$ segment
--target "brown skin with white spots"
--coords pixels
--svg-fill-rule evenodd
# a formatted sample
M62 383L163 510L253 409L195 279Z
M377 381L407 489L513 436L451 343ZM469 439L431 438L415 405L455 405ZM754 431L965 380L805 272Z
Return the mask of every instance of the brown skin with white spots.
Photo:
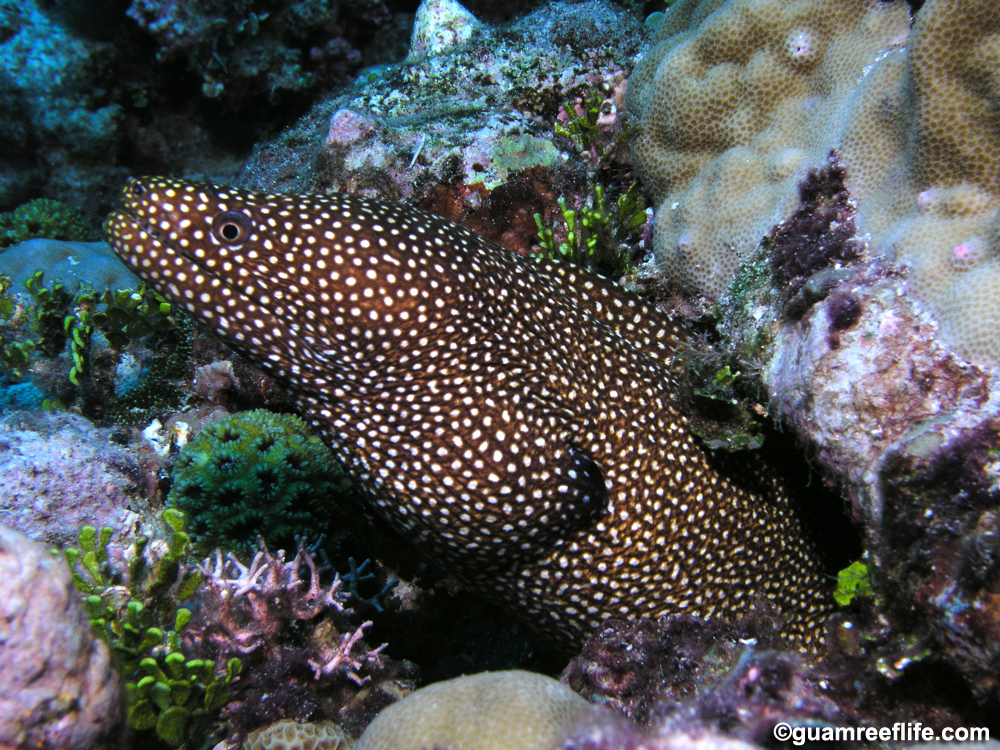
M410 208L345 194L317 195L255 194L229 187L159 178L131 180L104 228L117 254L147 283L207 325L296 396L302 412L355 475L384 519L423 550L558 644L576 649L603 620L684 613L706 617L735 617L766 597L786 616L785 632L800 643L815 641L828 608L820 568L777 484L754 496L714 469L675 405L674 353L681 334L670 320L610 282L569 265L515 255L450 222Z

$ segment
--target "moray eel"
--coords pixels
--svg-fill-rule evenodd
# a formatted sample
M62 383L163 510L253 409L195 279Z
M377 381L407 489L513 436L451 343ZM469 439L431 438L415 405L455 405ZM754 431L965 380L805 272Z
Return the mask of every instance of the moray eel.
M578 647L604 620L682 613L704 617L736 617L766 599L783 612L785 634L803 645L816 640L829 607L820 567L780 486L757 475L753 492L734 480L693 437L677 405L676 353L682 334L670 319L605 279L570 265L512 254L456 224L414 209L347 194L311 195L258 194L224 186L160 178L130 180L104 229L116 253L145 282L209 327L281 385L361 484L380 515L419 548L566 650Z

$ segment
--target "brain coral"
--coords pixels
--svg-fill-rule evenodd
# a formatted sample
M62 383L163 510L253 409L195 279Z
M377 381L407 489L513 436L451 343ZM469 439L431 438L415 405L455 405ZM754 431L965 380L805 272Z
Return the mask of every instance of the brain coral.
M329 721L314 723L300 723L286 719L259 730L250 733L242 745L242 750L347 750L349 743L346 735L340 727Z
M789 216L796 205L796 184L835 151L846 170L846 185L856 206L858 231L870 238L870 251L909 267L909 293L939 322L942 338L961 355L989 366L1000 362L1000 258L1000 37L1000 16L990 0L927 0L918 13L911 33L907 3L866 0L679 0L666 14L653 45L631 79L626 106L643 124L632 146L638 171L658 206L654 239L656 268L673 288L717 299L725 292L740 262L769 230Z
M358 740L354 750L411 750L417 748L434 748L438 750L547 750L554 746L590 707L584 699L562 684L546 676L519 670L475 674L433 684L417 691L382 711Z
M337 510L337 498L347 495L351 486L327 447L309 432L307 425L297 416L254 410L227 417L206 427L182 451L173 471L173 484L166 502L188 514L190 530L198 541L231 549L251 545L259 534L270 544L290 549L294 547L296 534L312 538L328 530L332 516Z

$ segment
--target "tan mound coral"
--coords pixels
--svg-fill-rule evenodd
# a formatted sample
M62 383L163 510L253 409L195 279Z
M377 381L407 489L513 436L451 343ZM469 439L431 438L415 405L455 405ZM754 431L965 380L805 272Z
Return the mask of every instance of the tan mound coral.
M796 186L808 169L823 165L841 125L840 111L879 52L907 37L909 16L904 2L882 3L865 0L732 0L728 2L683 0L671 7L657 32L657 42L637 68L627 94L627 108L642 118L642 130L632 149L645 186L658 205L655 240L659 259L672 282L717 298L730 282L738 265L738 253L753 249L769 228L789 215L797 203Z
M545 676L518 670L464 676L425 687L382 711L358 740L354 750L417 750L421 748L445 750L550 750L590 706L584 699L557 681Z
M930 0L918 14L907 50L886 55L859 91L855 113L845 131L842 148L848 171L848 185L858 200L858 229L871 235L874 253L894 258L910 267L909 290L940 325L942 338L961 355L982 365L1000 364L1000 185L1000 17L994 3L983 0Z
M242 750L348 750L350 743L344 731L333 722L301 723L290 720L281 720L265 728L250 733L242 745Z
M1000 276L998 212L1000 205L1000 17L989 0L928 0L918 14L911 34L906 3L868 0L681 0L668 11L653 46L633 75L627 98L628 110L641 118L642 128L633 145L638 170L658 205L654 242L657 267L673 287L718 299L731 281L741 255L751 252L771 227L788 217L796 204L796 184L835 149L847 171L846 184L856 205L859 232L870 235L871 252L910 266L909 291L940 324L943 339L961 355L989 366L1000 363Z

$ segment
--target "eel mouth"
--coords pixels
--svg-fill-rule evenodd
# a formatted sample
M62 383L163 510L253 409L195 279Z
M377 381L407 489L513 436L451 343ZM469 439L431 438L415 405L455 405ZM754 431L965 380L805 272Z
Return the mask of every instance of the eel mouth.
M150 246L159 247L170 253L183 258L197 266L204 272L208 272L191 253L185 252L169 239L168 235L149 221L143 218L125 204L117 207L107 216L103 225L103 234L119 258L138 272L143 268L141 261Z

